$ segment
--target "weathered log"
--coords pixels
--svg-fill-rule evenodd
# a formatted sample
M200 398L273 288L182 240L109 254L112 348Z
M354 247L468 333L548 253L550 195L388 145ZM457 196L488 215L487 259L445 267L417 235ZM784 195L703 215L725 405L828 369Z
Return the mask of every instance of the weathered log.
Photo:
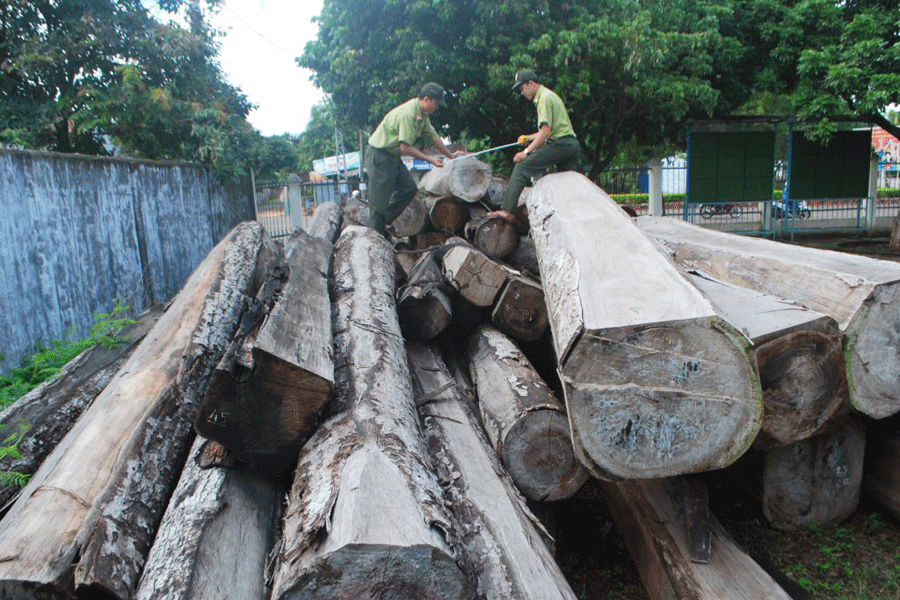
M492 179L490 166L474 157L461 157L450 160L445 160L443 166L432 169L426 173L419 182L418 187L422 192L436 196L453 196L464 202L472 203L478 201L485 196Z
M343 214L343 218L342 227L346 228L353 225L362 226L369 226L369 205L359 200L351 198L345 201L342 208Z
M450 325L453 316L451 296L453 289L444 276L438 257L438 250L425 253L409 273L406 284L397 290L397 306L400 329L406 339L419 342L428 342L442 332Z
M722 316L746 333L755 346L764 401L762 426L754 445L758 449L790 444L813 436L845 417L850 408L842 346L842 336L836 321L825 315L773 297L692 272L691 281L709 297Z
M509 270L477 250L467 245L456 244L444 254L442 261L443 270L446 278L461 295L475 305L483 307L491 306L508 278Z
M830 526L838 524L850 516L858 506L862 482L866 431L855 419L849 418L832 429L805 440L767 451L763 468L763 512L769 522L778 529L789 530L799 529L809 525Z
M492 322L497 329L518 340L525 341L535 341L542 337L549 324L543 290L538 282L525 275L510 274L499 296L495 302L491 317Z
M445 243L454 236L450 232L442 231L427 231L415 235L413 239L413 248L417 250L427 250Z
M692 561L688 532L690 524L686 523L684 486L678 484L677 478L620 482L601 482L604 494L651 600L691 599L746 600L765 598L787 600L791 598L762 568L738 547L727 532L712 515L708 515L708 524L713 542L708 563Z
M425 230L428 223L428 212L424 202L422 193L418 193L396 219L390 224L393 230L393 235L399 238L413 236L419 234Z
M576 456L597 477L652 478L709 470L730 464L748 448L759 430L763 402L750 340L718 316L708 300L680 274L677 268L607 195L582 175L569 172L548 175L538 180L527 200L556 353L563 382Z
M163 313L163 307L157 304L135 318L136 322L116 334L126 341L111 348L97 346L87 349L63 367L58 375L30 391L0 413L4 437L13 436L19 440L17 446L18 456L12 455L0 458L0 470L30 475L35 472L47 456L65 436L82 413L102 391ZM15 486L1 486L0 491L0 506L7 508L23 489ZM19 436L20 428L27 428Z
M541 501L555 501L570 497L587 481L588 473L577 460L573 452L568 422L563 404L557 399L513 341L491 326L482 326L474 331L467 344L467 355L472 380L477 389L478 405L485 429L492 444L518 489L529 499Z
M900 412L900 309L900 264L890 261L720 232L692 225L677 219L641 217L635 221L644 231L656 238L670 250L678 262L726 281L785 299L834 318L845 333L844 349L851 403L859 411L874 418L882 418Z
M864 485L867 492L874 498L876 502L900 518L900 432L895 432L891 435L874 439L870 435L868 440L865 454Z
M277 483L241 468L236 469L219 467L203 468L203 454L218 442L197 438L171 500L161 522L133 600L222 600L258 600L264 597L267 556L272 547L280 496L284 492Z
M311 236L321 238L326 240L333 244L342 230L344 213L338 204L332 201L326 201L316 207L313 217L309 224L308 231Z
M504 218L486 216L480 219L467 222L464 229L466 238L472 243L474 247L490 258L498 260L505 258L518 246L519 236L515 225Z
M330 396L333 383L332 341L328 279L332 245L327 239L311 236L298 227L285 245L286 256L279 270L282 275L277 292L265 285L259 294L271 299L256 298L260 305L274 304L258 328L254 327L247 334L236 338L231 349L218 366L199 411L195 426L200 435L220 442L245 463L276 476L295 466L299 448L312 433L317 423L320 410Z
M461 229L467 220L467 212L461 201L452 196L426 196L424 200L431 225L435 230L453 233Z
M391 247L371 229L346 228L337 242L333 260L333 292L336 381L329 415L301 451L285 517L281 549L274 568L272 599L335 598L392 598L409 597L445 599L470 597L469 583L451 555L444 535L451 531L441 489L429 465L412 396L410 377L393 299L393 260Z
M517 270L528 274L540 281L540 272L536 254L534 240L529 236L520 237L518 246L502 260Z
M84 594L102 593L107 598L130 597L190 442L191 425L210 376L237 327L242 300L257 293L252 287L258 257L269 238L258 223L241 223L205 257L164 314L111 381L44 462L0 525L0 596L11 598L69 598L78 586Z
M505 194L508 183L507 179L500 176L494 175L492 176L485 195L483 201L490 206L492 210L498 209L502 205L502 201Z
M499 463L478 422L471 398L458 388L435 348L407 343L407 350L419 412L431 457L450 504L468 568L474 570L477 597L514 600L523 598L547 600L576 598L549 551L545 532L540 527Z

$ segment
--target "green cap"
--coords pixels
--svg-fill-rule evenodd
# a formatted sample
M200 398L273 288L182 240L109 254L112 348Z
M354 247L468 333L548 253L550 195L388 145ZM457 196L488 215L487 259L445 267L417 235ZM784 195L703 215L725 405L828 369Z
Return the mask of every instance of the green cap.
M536 74L533 70L524 69L516 72L515 78L515 82L511 89L512 90L516 90L522 85L526 82L532 80L540 82Z
M427 96L436 99L441 107L448 108L445 99L445 91L442 86L433 82L431 82L426 84L421 88L419 96L422 97Z

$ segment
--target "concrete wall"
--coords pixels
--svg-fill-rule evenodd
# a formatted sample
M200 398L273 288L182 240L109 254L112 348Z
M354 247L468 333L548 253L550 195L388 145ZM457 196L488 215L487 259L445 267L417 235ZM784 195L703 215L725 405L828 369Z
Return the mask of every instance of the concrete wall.
M249 180L225 185L205 168L193 164L152 162L0 149L0 353L7 357L0 367L5 373L32 350L36 341L63 338L70 330L74 336L83 336L94 321L94 313L109 311L119 297L136 311L173 297L209 250L237 223L255 218Z

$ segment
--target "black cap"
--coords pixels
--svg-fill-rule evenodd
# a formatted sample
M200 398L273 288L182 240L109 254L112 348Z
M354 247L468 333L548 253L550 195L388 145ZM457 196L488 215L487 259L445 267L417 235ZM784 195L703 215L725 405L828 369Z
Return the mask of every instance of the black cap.
M427 96L436 99L441 107L448 108L445 99L445 91L442 86L433 82L431 82L426 84L421 88L419 96L423 97Z
M531 80L540 82L536 74L533 70L524 69L516 72L515 78L515 82L511 89L512 90L516 90L522 85L526 82Z

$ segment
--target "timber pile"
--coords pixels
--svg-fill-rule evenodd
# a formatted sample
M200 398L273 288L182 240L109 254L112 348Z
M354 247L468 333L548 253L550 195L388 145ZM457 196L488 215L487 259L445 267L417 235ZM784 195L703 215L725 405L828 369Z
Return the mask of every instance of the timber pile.
M709 509L708 472L722 473L745 452L759 460L760 508L776 528L836 524L855 509L862 487L898 512L898 432L874 428L857 399L875 384L852 384L854 362L842 360L842 348L861 353L874 333L863 312L885 321L887 309L871 306L893 294L887 265L853 281L870 294L842 313L826 309L828 298L809 308L770 289L748 289L699 262L688 264L647 234L597 187L573 172L545 176L526 195L530 234L483 216L501 194L498 181L476 165L471 176L485 191L458 192L466 162L458 162L453 185L429 183L442 195L422 191L428 223L393 246L357 222L364 210L327 203L318 208L309 232L296 231L283 245L273 243L258 224L242 224L212 250L165 312L144 318L132 344L94 368L72 363L62 379L24 398L2 415L8 425L20 418L47 421L47 433L37 427L14 467L34 474L0 521L0 598L220 599L381 598L577 598L554 558L553 522L535 517L577 494L590 477L622 533L650 598L788 598L780 578L767 573L732 541ZM32 410L40 403L73 402L63 426ZM867 349L868 372L882 372ZM818 294L843 288L819 281ZM77 375L87 369L103 373L100 379Z

